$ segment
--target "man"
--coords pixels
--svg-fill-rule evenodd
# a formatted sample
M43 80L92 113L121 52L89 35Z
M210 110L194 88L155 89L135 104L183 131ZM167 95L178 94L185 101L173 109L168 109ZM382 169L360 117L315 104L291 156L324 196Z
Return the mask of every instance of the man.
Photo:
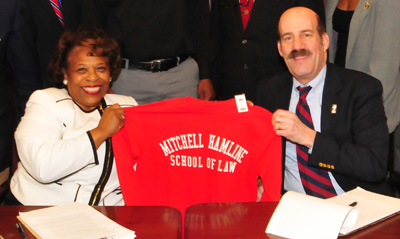
M305 6L311 8L324 18L324 5L322 0L274 0L270 1L264 0L213 0L211 8L211 23L212 37L214 44L215 50L211 51L216 55L213 64L212 79L217 90L218 94L218 98L223 100L232 98L237 94L245 93L247 99L254 101L255 99L256 87L260 80L273 75L279 74L287 70L285 65L276 48L276 28L279 18L284 11L295 6Z
M329 43L329 38L325 31L323 23L312 10L302 7L295 7L284 12L279 21L279 30L278 51L283 58L291 74L286 73L260 83L257 93L258 104L273 112L272 123L277 134L285 138L283 155L285 164L284 189L296 191L313 195L324 198L331 197L359 186L367 190L389 195L393 195L393 191L385 180L387 169L389 135L382 100L382 85L378 80L366 74L352 70L345 69L326 62ZM309 90L307 86L311 86L308 96L305 90Z
M84 21L89 24L103 28L108 34L116 39L120 45L123 59L122 65L123 69L119 78L112 88L116 93L129 95L135 98L139 104L143 104L177 97L190 96L206 100L212 100L214 93L209 74L209 59L208 55L209 39L209 4L208 0L171 0L167 1L161 0L123 0L119 1L99 0L87 0L83 9Z
M18 121L23 114L25 109L25 105L31 93L40 87L34 53L33 36L31 30L29 10L25 0L18 0L12 1L4 0L0 0L0 75L0 101L2 102L0 108L0 201L1 195L3 189L8 187L6 182L9 177L12 153L13 132Z
M40 75L42 83L42 87L45 88L51 86L50 79L48 75L48 70L49 64L55 53L58 42L62 34L67 30L76 30L82 21L81 10L82 0L28 0L30 9L33 16L33 29L35 33L35 46L38 59ZM59 13L56 9L60 9ZM58 16L56 12L60 14Z

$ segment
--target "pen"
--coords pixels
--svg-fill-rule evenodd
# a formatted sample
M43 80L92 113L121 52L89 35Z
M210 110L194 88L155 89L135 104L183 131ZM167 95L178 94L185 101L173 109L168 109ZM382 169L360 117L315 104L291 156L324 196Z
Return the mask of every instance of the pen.
M16 226L19 232L23 239L26 239L26 236L24 231L22 227L19 223L16 223Z
M357 203L356 201L350 204L349 205L349 206L354 207L358 204Z

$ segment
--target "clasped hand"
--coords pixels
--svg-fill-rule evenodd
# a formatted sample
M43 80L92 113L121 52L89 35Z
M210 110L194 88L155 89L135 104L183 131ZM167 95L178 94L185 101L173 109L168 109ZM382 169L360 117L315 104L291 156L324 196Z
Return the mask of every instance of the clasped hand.
M273 113L272 120L272 124L275 131L278 136L284 137L291 142L303 145L311 149L313 146L316 134L316 131L310 128L300 121L300 120L296 114L292 112L286 110L278 109Z
M111 106L106 108L100 120L99 124L95 129L91 130L91 133L97 149L107 138L109 138L116 134L125 124L125 117L124 110L119 104L115 104Z

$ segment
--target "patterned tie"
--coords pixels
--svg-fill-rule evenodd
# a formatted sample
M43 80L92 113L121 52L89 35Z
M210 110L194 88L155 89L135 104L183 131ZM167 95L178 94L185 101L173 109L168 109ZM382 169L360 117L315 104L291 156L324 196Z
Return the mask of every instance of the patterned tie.
M254 2L254 0L240 0L240 8L242 19L243 24L243 28L246 29L249 19Z
M305 192L309 195L316 196L322 198L327 198L332 197L337 195L334 189L331 181L327 172L328 171L323 170L313 167L308 167L308 160L309 156L307 147L302 145L297 144L296 147L297 156L299 171L301 179ZM309 107L307 103L306 98L308 94L311 89L311 86L305 87L301 87L297 87L300 93L300 98L296 109L296 113L300 120L311 129L314 129Z
M64 25L63 17L61 9L61 6L59 0L50 0L51 5L53 8L60 22L64 29L65 26Z

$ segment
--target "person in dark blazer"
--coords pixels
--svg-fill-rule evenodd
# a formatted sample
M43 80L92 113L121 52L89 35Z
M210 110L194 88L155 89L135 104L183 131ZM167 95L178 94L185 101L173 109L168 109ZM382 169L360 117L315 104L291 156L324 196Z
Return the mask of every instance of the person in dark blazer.
M61 24L51 5L49 0L28 0L33 17L36 49L40 66L40 73L43 89L49 86L48 66L55 53L58 42L62 34L67 30L76 30L82 22L82 0L60 0L61 9L64 23L64 28Z
M211 34L214 44L211 51L215 54L211 64L213 70L212 79L218 94L217 98L223 100L231 98L236 94L245 93L247 99L254 100L257 83L262 79L282 72L287 70L283 61L280 57L276 48L277 25L280 15L286 10L295 6L306 6L314 10L324 19L324 3L320 0L257 0L239 1L246 5L254 1L253 7L250 12L241 13L242 8L238 0L212 0L211 5ZM246 27L244 29L241 14L249 14L250 16Z
M209 0L203 0L112 0L87 0L84 5L83 12L84 23L101 28L118 42L121 48L121 57L123 58L121 74L118 81L113 84L112 90L119 94L129 95L135 98L140 105L173 98L189 96L205 100L212 100L214 96L214 90L210 78L208 49L209 45Z
M0 85L0 93L0 187L8 178L11 161L11 153L13 138L12 134L20 118L24 114L25 105L32 92L40 87L34 52L32 28L30 24L30 15L28 7L25 0L0 0Z
M257 90L257 104L262 106L274 113L272 121L276 134L284 137L283 150L283 162L285 166L284 189L305 192L297 164L296 145L305 145L308 149L308 167L315 168L328 172L329 178L337 194L359 187L375 192L388 195L393 195L393 190L386 180L388 157L389 134L382 99L382 85L380 81L364 73L339 67L327 62L327 51L329 44L329 38L322 23L314 12L307 8L298 7L287 10L281 17L279 24L280 39L278 41L278 49L290 72L261 81ZM297 86L308 86L312 87L306 99L309 106L315 130L308 127L301 121L295 112L299 98L299 92Z

